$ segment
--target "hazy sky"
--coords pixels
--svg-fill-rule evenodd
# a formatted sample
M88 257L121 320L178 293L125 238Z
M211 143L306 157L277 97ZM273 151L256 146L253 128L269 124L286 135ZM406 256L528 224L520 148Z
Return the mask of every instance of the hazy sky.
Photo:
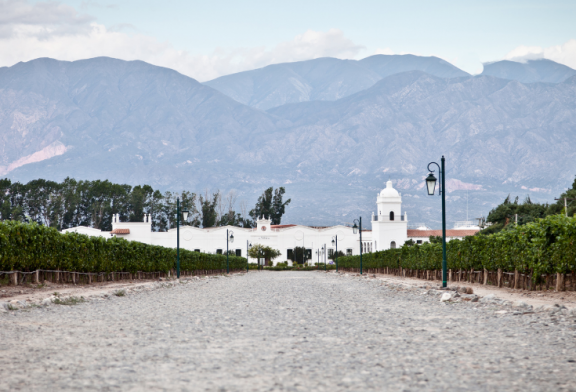
M481 73L482 63L509 58L545 57L576 68L576 1L440 1L373 1L369 0L337 1L294 0L290 1L218 1L135 0L117 1L50 1L0 0L0 66L6 66L40 57L51 57L63 60L73 60L103 55L130 60L139 59L158 65L169 67L202 81L226 74L279 62L296 61L326 56L359 59L378 53L395 54L407 53L438 56L471 73Z

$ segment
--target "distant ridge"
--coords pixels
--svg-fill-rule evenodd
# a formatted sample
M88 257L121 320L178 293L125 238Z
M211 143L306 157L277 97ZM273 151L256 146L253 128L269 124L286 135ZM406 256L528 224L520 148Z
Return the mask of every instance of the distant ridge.
M560 83L575 75L576 75L576 70L562 64L557 63L553 61L545 59L539 59L537 60L529 60L525 62L518 62L506 60L484 64L484 68L482 75L494 76L502 79L515 80L525 83L534 83L538 82L551 83Z
M466 213L463 190L472 188L470 212L479 218L509 195L530 195L534 201L547 201L572 183L576 169L576 105L576 74L560 83L525 83L489 75L469 76L441 60L432 58L378 56L365 62L328 59L300 63L314 91L347 91L342 99L291 102L265 111L242 104L217 90L172 70L137 61L125 61L103 57L73 62L39 59L0 69L0 169L4 176L20 181L42 178L60 181L67 176L83 179L108 179L116 183L147 184L161 190L201 192L206 189L237 190L240 200L255 201L264 188L284 186L293 201L285 222L317 225L350 222L359 216L370 217L375 195L389 178L402 193L404 209L412 218L438 228L438 198L426 197L423 187L428 162L447 156L448 221L462 220ZM331 84L331 80L352 81L350 74L371 85L361 90L338 90L346 83ZM396 61L412 62L408 68L427 66L426 70L401 70ZM272 67L295 76L302 77L289 67Z
M425 57L410 55L375 55L361 60L342 60L334 58L322 58L298 62L277 64L254 70L225 76L203 83L242 103L258 109L265 110L290 103L314 101L332 101L343 98L370 87L383 78L395 74L408 71L422 71L434 76L445 78L470 77L470 75L449 63L437 57Z

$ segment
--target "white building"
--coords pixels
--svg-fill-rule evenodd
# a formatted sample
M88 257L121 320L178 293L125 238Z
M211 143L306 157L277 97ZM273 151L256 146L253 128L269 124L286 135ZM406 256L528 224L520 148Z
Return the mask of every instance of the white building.
M259 244L280 250L281 254L274 262L282 262L291 258L293 248L302 247L307 249L308 258L311 262L324 261L321 250L325 245L328 256L338 249L348 255L356 255L360 253L360 239L358 234L354 234L351 226L318 227L288 224L284 225L272 225L270 220L263 218L257 220L257 228L243 228L232 226L205 228L186 226L180 226L180 248L207 253L226 253L227 230L233 232L234 242L228 244L230 250L239 256L246 257L248 244ZM410 237L418 241L428 241L429 233L425 230L408 230L407 213L402 214L401 207L402 202L401 195L392 187L392 182L388 181L385 188L377 196L377 215L373 214L370 222L372 231L368 229L367 221L363 222L362 239L363 253L401 247ZM176 228L165 232L152 232L150 215L145 215L144 222L119 222L119 215L113 215L112 232L107 232L85 227L77 227L64 230L62 232L76 232L93 236L119 236L129 240L169 247L176 247ZM254 258L249 262L257 262Z
M407 214L402 215L401 208L402 201L401 196L396 189L394 189L390 180L386 184L386 188L381 191L377 196L377 215L372 214L371 224L372 228L371 239L373 243L373 250L378 251L402 246L407 240Z

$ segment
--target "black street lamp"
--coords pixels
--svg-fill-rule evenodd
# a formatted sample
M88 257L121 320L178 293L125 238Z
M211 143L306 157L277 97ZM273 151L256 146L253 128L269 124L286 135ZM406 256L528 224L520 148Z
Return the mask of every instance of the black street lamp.
M337 235L332 238L332 245L335 246L334 263L335 261L336 267L336 271L338 271L338 265L337 261L338 255L337 243L338 239L337 240Z
M179 280L180 276L180 256L179 237L180 215L180 201L178 196L177 201L177 254L177 263L176 267L177 271L177 277ZM189 211L185 206L182 210L183 220L187 221Z
M323 257L324 259L324 271L326 271L326 244L322 245L322 248L318 249L316 252L318 255L318 263L316 267L316 269L320 269L320 257Z
M442 198L442 245L443 249L442 272L442 281L443 279L442 287L447 287L447 267L446 244L446 223L445 200L445 157L442 155L441 162L441 167L435 162L428 163L428 168L429 174L426 179L426 183L428 195L432 196L435 194L436 182L437 180L433 173L435 171L430 169L430 166L434 164L438 167L441 184L439 187L439 193Z
M327 253L328 253L326 244L325 243L323 247L324 251L323 250L324 254L325 268L325 272L327 269Z
M364 273L363 272L362 265L362 219L360 216L359 220L357 219L354 220L353 233L355 234L359 233L360 235L360 274Z
M249 250L252 246L253 245L249 243L249 240L247 240L247 251L246 255L247 265L247 272L249 271L248 258L248 254Z
M234 238L233 231L227 229L227 250L226 254L227 258L227 272L229 275L229 242L233 243L234 242Z

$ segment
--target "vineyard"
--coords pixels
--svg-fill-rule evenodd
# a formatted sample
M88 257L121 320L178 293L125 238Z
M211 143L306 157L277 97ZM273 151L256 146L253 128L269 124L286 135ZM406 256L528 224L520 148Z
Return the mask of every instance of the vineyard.
M99 280L112 280L124 277L130 278L167 276L176 266L176 249L130 241L115 237L107 239L100 237L90 237L82 234L72 233L63 234L54 229L34 223L30 224L13 221L0 222L0 274L12 274L13 283L18 283L18 275L25 277L33 274L34 280L39 281L41 277L49 280L79 282L84 281L89 283L95 278ZM180 267L183 275L220 273L226 270L226 255L207 254L180 249ZM241 257L229 256L230 270L246 270L247 259Z
M560 291L567 289L576 290L576 217L569 218L558 214L528 224L489 235L479 235L467 237L463 240L453 240L447 243L447 260L450 281L464 281L534 290L555 288ZM380 272L426 279L441 279L442 244L426 243L422 245L404 246L400 248L365 254L362 259L363 269L368 272ZM338 258L339 269L354 271L360 270L360 256L346 256Z

